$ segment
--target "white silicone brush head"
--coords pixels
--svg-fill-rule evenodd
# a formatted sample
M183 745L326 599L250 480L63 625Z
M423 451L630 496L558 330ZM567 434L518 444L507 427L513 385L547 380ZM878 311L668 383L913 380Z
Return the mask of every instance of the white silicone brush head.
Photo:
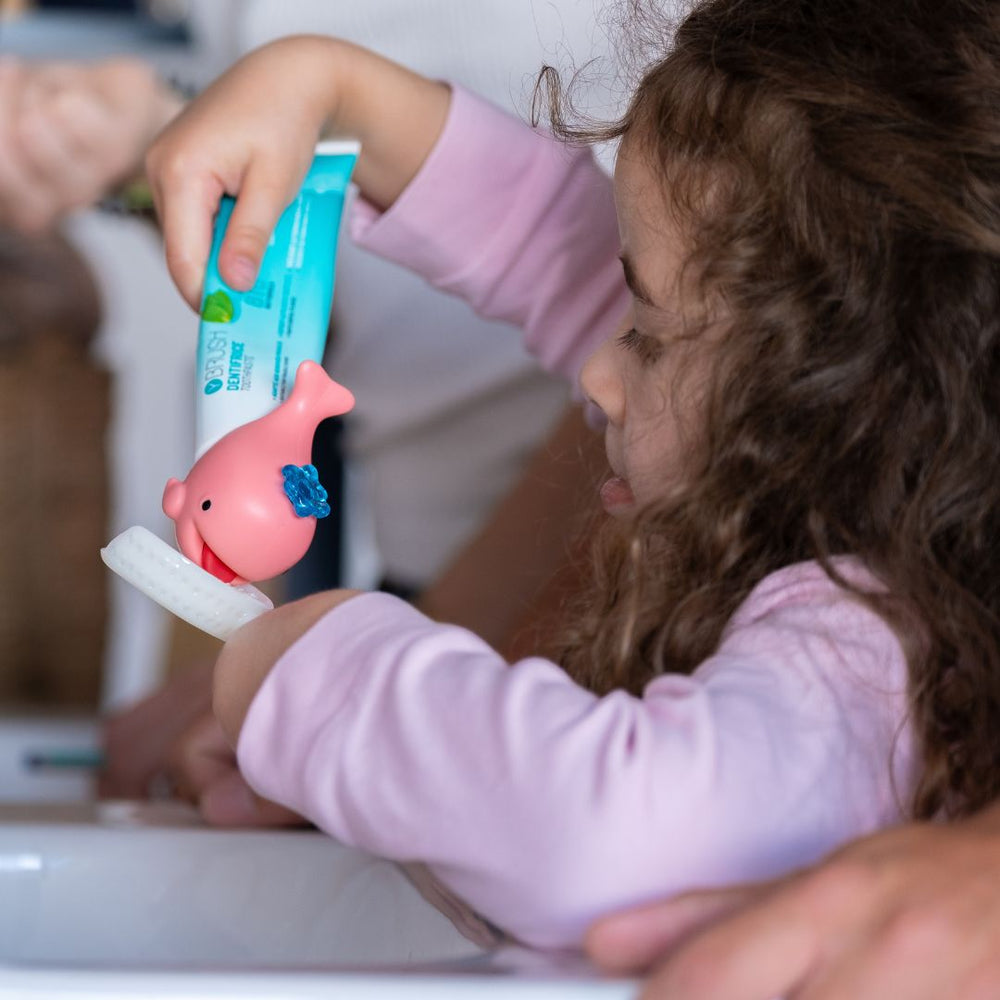
M244 624L274 607L269 598L251 584L233 585L224 583L194 563L150 531L140 526L132 526L113 539L101 551L102 559L109 568L173 614L205 632L225 641Z

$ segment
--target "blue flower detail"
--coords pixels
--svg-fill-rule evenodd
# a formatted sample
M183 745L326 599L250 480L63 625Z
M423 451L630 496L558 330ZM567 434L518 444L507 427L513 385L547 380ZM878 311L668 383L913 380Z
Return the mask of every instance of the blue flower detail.
M292 504L297 516L323 518L330 514L331 508L327 502L328 494L325 488L320 484L317 469L311 464L297 466L289 464L281 469L284 480L284 491Z

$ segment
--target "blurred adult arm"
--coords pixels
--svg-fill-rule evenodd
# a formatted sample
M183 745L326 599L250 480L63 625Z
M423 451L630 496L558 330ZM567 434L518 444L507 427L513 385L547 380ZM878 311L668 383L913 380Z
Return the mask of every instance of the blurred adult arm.
M0 222L30 235L50 228L68 211L91 205L118 186L141 175L145 153L154 136L182 109L183 101L139 58L115 58L93 63L62 61L24 61L3 55L0 66Z

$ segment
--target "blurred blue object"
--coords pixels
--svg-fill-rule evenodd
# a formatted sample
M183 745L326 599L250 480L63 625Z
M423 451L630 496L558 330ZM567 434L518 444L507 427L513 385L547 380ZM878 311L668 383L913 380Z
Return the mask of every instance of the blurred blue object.
M140 5L134 0L36 0L36 6L41 9L70 9L79 11L96 10L113 10L137 13Z
M23 14L4 21L0 33L0 51L28 58L98 58L126 54L139 55L164 64L166 73L182 72L191 41L185 18L186 4L177 2L160 4L135 0L46 0L43 4Z

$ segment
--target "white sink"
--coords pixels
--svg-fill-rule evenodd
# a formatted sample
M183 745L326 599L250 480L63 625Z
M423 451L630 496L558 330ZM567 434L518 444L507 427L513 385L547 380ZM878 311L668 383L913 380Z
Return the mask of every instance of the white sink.
M481 927L475 944L423 898L399 866L341 846L317 831L218 831L201 826L192 810L179 805L126 803L43 805L0 805L0 998L121 998L470 996L476 994L519 998L569 996L632 997L635 984L598 979L582 962L500 945Z

